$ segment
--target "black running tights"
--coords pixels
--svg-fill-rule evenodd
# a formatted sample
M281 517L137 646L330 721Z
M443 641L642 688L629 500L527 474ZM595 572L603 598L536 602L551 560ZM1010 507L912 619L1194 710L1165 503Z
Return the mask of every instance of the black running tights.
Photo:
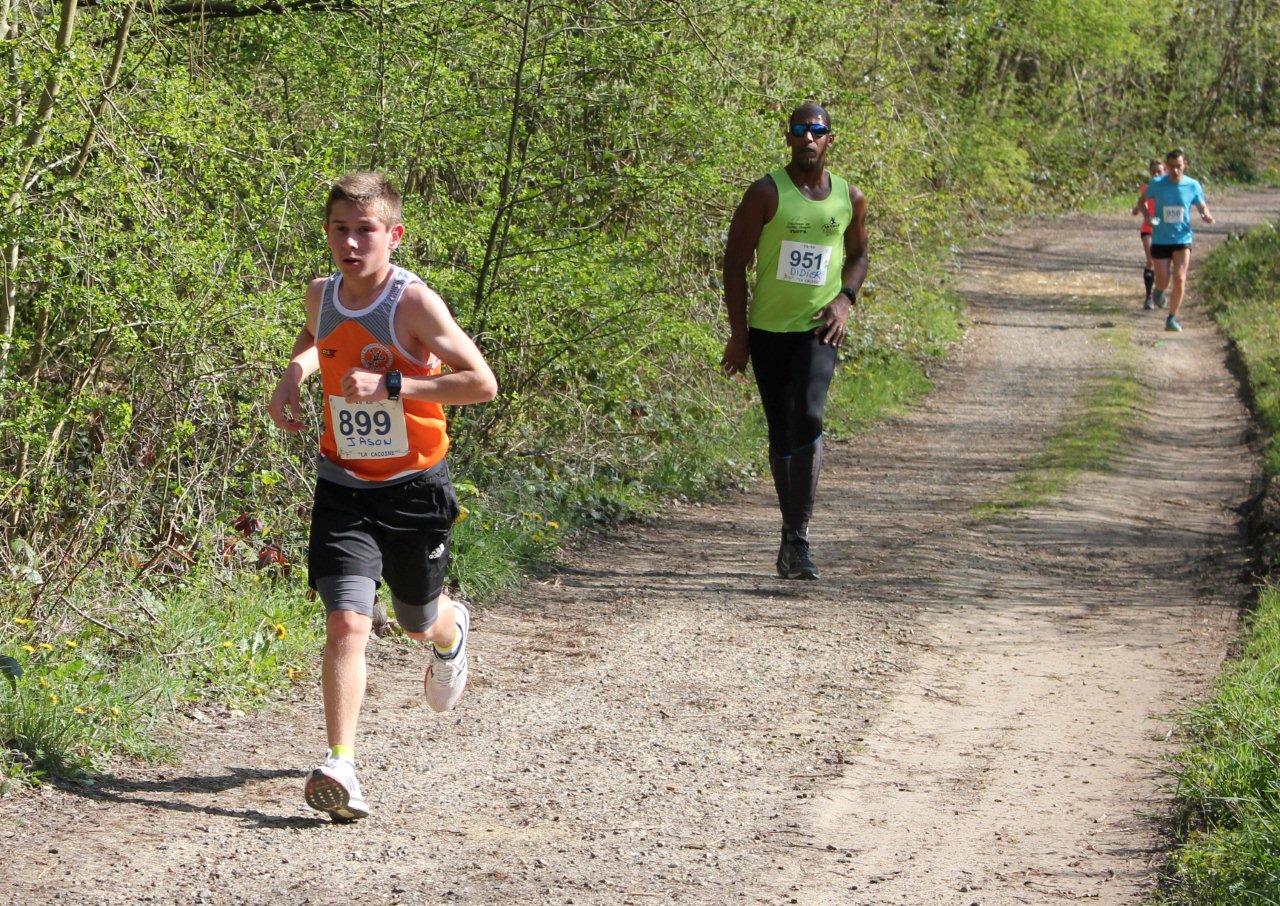
M824 407L837 356L837 348L821 342L818 328L808 332L777 333L751 328L749 332L750 357L767 421L770 452L777 456L787 456L813 443L822 435Z

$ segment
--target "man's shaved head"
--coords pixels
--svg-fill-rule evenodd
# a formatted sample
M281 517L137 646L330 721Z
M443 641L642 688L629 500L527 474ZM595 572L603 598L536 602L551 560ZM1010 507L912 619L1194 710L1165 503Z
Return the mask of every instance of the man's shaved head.
M831 122L829 115L825 109L817 103L812 101L806 101L797 107L790 115L789 123L804 122L809 121L815 117L820 117L823 123L830 126Z

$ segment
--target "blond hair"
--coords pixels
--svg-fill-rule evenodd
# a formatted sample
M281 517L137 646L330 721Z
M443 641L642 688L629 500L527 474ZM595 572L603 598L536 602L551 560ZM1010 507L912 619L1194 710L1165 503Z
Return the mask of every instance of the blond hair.
M329 192L325 208L325 221L329 219L334 204L340 201L346 202L363 209L370 209L390 228L402 223L402 197L386 175L378 172L356 172L344 175L333 184Z

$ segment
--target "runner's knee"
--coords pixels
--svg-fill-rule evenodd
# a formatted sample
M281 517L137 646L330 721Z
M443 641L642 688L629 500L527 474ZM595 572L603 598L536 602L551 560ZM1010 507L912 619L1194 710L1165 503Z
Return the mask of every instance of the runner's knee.
M376 581L364 576L328 576L316 579L316 589L324 604L327 614L326 623L327 637L330 643L342 644L351 643L363 643L372 627L373 606L376 595Z
M326 644L330 647L340 649L354 647L362 648L366 644L372 628L372 618L350 611L334 611L328 615L326 623Z
M801 413L797 413L797 417L793 420L788 436L788 452L793 452L809 446L822 436L823 430L823 419L820 411L811 410Z
M771 453L778 456L785 456L789 455L792 448L790 440L790 433L784 429L779 429L775 430L771 429L768 433L768 445Z

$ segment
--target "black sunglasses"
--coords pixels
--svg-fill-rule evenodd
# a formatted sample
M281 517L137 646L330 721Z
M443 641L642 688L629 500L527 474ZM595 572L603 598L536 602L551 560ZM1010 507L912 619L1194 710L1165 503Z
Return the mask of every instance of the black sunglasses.
M797 138L803 138L806 132L811 133L814 138L820 138L828 134L832 131L830 126L822 123L794 123L789 126L788 132L791 136Z

